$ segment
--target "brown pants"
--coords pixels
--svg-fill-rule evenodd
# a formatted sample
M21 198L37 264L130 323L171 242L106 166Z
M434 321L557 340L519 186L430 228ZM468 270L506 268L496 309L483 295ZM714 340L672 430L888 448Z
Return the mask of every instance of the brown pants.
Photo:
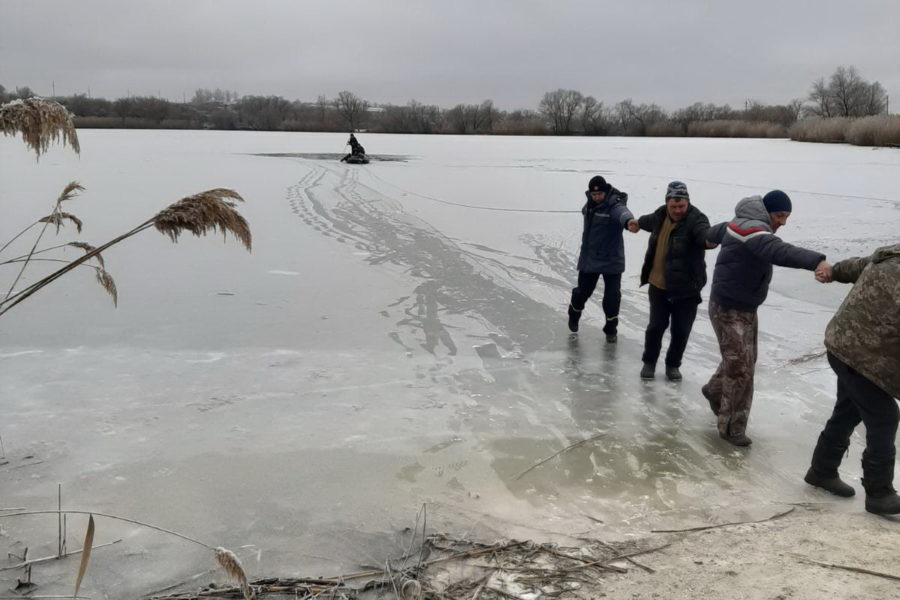
M719 433L724 436L733 436L745 433L752 402L755 365L757 358L758 321L756 313L723 308L710 301L709 308L709 316L718 341L722 359L715 373L711 378L706 387L710 403L717 412Z

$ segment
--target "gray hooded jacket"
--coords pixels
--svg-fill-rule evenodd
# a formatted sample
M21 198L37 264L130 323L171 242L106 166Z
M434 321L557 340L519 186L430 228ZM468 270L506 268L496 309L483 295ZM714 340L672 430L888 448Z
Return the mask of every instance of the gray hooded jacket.
M711 227L707 234L707 240L721 246L714 270L710 301L727 308L753 312L765 301L772 275L772 265L814 270L819 263L826 258L823 254L789 244L773 234L768 213L759 195L740 200L735 209L735 218L731 221Z

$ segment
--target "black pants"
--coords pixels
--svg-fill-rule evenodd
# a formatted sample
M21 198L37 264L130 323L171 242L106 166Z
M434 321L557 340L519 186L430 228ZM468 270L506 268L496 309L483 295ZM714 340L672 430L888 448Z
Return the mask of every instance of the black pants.
M863 485L868 495L877 496L893 493L892 485L896 452L895 440L900 420L900 408L889 394L829 352L827 358L837 377L837 400L832 414L820 435L812 459L812 468L823 477L836 477L838 467L849 445L850 436L857 425L863 421L866 429L866 448L862 457L863 475Z
M621 274L602 274L604 285L602 307L606 318L606 322L603 328L603 332L608 335L616 334L618 322L618 316L621 303ZM572 290L571 303L573 308L579 311L583 310L587 301L595 290L601 274L595 273L579 272L578 279L578 286Z
M645 335L644 351L642 360L646 363L656 364L661 351L662 340L665 332L669 327L671 318L671 339L665 361L666 367L680 367L682 359L697 312L698 303L697 298L680 299L675 301L670 301L666 291L649 284L650 320Z

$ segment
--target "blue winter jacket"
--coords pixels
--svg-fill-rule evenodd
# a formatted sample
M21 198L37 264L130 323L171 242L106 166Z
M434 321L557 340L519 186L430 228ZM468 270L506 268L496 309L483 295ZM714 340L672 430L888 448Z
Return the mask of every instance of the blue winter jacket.
M606 198L599 204L591 198L589 191L584 192L588 200L582 209L584 226L577 268L579 272L610 274L621 274L625 268L623 233L626 225L634 216L626 206L628 195L607 184Z
M711 227L707 234L707 240L721 246L714 270L710 301L726 308L754 312L766 299L774 265L812 270L827 257L820 253L789 244L773 234L768 213L759 195L743 199L736 205L734 220Z

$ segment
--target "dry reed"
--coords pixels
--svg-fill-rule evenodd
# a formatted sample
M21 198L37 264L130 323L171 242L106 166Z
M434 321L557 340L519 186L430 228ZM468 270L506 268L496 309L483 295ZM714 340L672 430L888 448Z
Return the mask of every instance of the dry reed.
M64 146L69 145L76 153L80 153L80 147L71 114L61 104L38 97L16 100L0 106L0 131L7 136L21 133L23 140L36 154L37 158L48 150L50 143L60 140Z
M694 137L718 137L741 138L776 138L787 137L787 129L782 125L774 122L733 120L712 120L692 122L687 127L687 136Z
M88 253L95 251L96 247L84 242L76 241L74 242L70 242L66 245L75 247L83 250ZM96 259L100 266L105 268L105 264L102 256L99 252L94 254L94 258Z
M83 222L73 214L56 210L53 213L38 220L39 223L48 223L56 226L57 234L65 219L72 221L75 225L78 233L81 233L83 226Z
M61 204L61 203L72 199L79 193L86 189L76 181L72 181L64 188L57 200L57 205Z
M98 267L95 272L97 281L112 298L115 306L117 306L117 288L114 280L110 274L104 269Z
M224 236L229 231L243 243L247 250L251 251L251 234L246 220L234 209L235 203L227 199L244 200L235 190L217 188L187 197L169 206L158 213L153 220L154 227L162 233L168 235L173 242L177 242L179 236L183 231L188 231L199 237L211 230L221 230Z
M226 573L238 582L245 600L254 600L255 594L249 585L246 575L238 557L231 551L223 547L217 547L215 550L215 556L218 563Z
M825 118L815 117L801 120L791 126L789 133L792 140L811 142L841 143L846 141L845 135L850 123L850 119L843 117Z
M871 146L885 146L900 147L900 115L877 115L856 119L850 124L845 135L847 141L854 145Z
M92 250L86 250L84 255L38 281L14 294L9 295L0 302L0 316L41 289L61 276L86 262L108 248L153 226L175 243L182 232L188 231L197 236L204 235L211 230L221 230L225 236L230 231L250 252L252 245L252 238L248 223L234 208L235 204L230 199L243 201L242 197L232 189L217 188L186 197L165 208L152 218L123 234ZM108 285L111 280L107 281L98 274L101 283L108 292L113 293Z

